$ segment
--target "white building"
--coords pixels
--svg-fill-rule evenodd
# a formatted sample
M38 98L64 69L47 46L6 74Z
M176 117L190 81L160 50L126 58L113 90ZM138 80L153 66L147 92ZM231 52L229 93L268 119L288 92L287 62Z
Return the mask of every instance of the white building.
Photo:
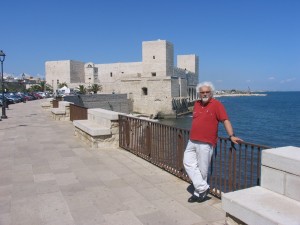
M195 87L198 82L199 59L197 55L177 55L177 66L174 66L174 48L172 43L164 40L158 40L156 41L146 41L142 43L142 62L117 63L105 64L96 64L92 62L85 63L71 60L57 61L47 61L45 64L46 83L51 84L56 91L58 83L66 82L70 88L74 88L81 84L85 83L86 86L97 83L102 85L104 93L127 93L128 98L133 99L133 111L150 115L151 114L155 115L159 113L163 115L174 115L175 111L172 108L172 100L183 98L196 99L196 94Z

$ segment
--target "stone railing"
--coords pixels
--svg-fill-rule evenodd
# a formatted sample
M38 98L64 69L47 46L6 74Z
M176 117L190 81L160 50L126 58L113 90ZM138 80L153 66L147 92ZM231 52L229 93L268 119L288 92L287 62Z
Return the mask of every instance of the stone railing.
M283 224L289 225L296 224L300 224L300 157L300 148L289 146L290 147L275 148L262 151L261 176L261 186L257 186L250 188L224 194L222 194L222 207L226 212L227 217L225 223L230 224L268 225Z

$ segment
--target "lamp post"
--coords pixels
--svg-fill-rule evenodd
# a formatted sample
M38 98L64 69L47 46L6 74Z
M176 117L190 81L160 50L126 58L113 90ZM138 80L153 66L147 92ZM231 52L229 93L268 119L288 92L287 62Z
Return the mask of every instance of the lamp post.
M4 119L6 119L7 118L5 110L6 104L6 102L4 96L4 87L3 72L3 63L5 59L5 55L6 56L4 52L1 49L0 53L1 69L1 75L2 91L2 114L1 118Z
M22 86L23 92L25 92L26 88L25 79L25 75L23 72L22 76L23 88Z

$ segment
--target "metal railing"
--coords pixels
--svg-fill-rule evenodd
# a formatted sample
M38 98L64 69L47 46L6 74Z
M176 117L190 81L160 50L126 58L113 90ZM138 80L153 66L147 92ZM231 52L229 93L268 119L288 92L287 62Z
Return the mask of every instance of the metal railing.
M137 155L184 180L191 182L186 173L183 166L183 154L189 138L189 130L164 125L157 122L119 115L119 146ZM243 142L238 145L234 146L228 138L219 137L217 146L214 152L210 167L208 178L212 194L221 198L221 192L227 192L241 189L253 186L259 185L260 181L260 169L261 151L270 147Z
M88 109L84 107L73 104L70 104L70 121L77 120L86 120L87 118L87 111Z

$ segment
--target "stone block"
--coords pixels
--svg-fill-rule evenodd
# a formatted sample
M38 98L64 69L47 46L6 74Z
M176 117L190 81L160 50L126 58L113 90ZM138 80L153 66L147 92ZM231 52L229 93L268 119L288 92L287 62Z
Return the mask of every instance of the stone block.
M111 135L111 133L110 128L104 127L102 127L95 123L91 121L87 120L74 120L73 123L74 126L77 127L87 133L92 136L107 135Z
M298 147L289 146L285 147L269 149L262 151L262 165L273 168L293 174L300 176L300 148Z
M285 190L285 172L280 170L279 170L264 166L261 166L261 187L263 187L278 193L280 194L284 194Z
M299 191L300 185L300 177L292 174L286 174L285 192L285 194L286 196L291 198L300 202L300 189ZM300 221L299 222L300 224Z
M262 187L257 186L250 188L241 190L233 192L222 194L222 207L225 212L237 218L247 224L251 225L251 224L255 225L259 224L264 225L276 225L280 224L295 225L299 225L300 217L300 203L297 201L287 197L274 192Z

